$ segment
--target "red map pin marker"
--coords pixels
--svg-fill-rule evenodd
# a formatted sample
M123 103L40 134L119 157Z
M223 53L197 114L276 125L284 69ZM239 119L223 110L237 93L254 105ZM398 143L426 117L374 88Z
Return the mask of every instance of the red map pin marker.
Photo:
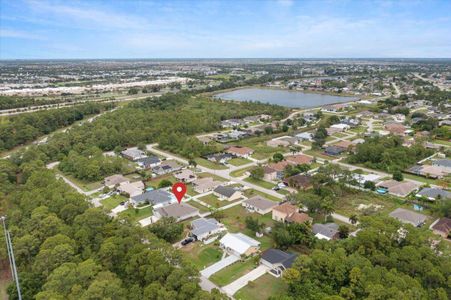
M187 188L185 184L180 182L176 182L172 187L172 191L173 193L176 197L179 203L181 202L187 190Z

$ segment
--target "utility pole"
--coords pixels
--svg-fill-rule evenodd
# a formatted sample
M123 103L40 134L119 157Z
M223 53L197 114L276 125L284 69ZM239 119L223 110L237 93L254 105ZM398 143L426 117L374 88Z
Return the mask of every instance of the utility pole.
M1 221L2 219L5 238L10 266L12 275L16 285L16 288L19 300L22 300L21 292L20 288L19 279L16 266L14 254L12 244L10 233L7 229L5 219L7 218L4 216L0 216Z

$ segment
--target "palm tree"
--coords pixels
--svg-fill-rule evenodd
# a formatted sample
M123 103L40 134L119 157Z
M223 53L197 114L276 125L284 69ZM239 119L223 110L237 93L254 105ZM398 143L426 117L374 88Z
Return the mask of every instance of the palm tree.
M349 221L352 222L350 223L354 225L355 224L358 222L358 216L355 214L354 214L350 216L349 219Z
M334 211L333 201L331 199L327 198L325 198L322 203L321 208L321 209L325 215L325 222L327 221L327 217L333 213Z

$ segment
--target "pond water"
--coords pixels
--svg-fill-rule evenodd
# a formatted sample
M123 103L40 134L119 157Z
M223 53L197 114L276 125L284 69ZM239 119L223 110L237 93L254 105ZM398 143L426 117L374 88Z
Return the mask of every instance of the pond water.
M295 108L304 108L320 106L335 103L347 102L359 99L355 97L326 95L311 93L307 93L300 91L295 91L275 89L255 88L244 88L217 94L214 97L218 99L244 101L258 101L264 103L276 104L278 105Z

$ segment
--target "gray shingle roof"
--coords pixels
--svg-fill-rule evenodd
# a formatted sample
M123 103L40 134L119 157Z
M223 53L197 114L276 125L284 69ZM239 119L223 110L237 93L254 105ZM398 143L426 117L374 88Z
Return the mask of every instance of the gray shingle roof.
M451 159L436 159L438 160L433 160L432 163L433 165L445 167L451 168Z
M419 226L423 224L426 220L427 216L408 210L401 208L397 208L389 214L390 216L399 220L400 222L412 224L414 226Z
M219 186L215 188L214 191L215 192L224 196L228 198L232 196L236 191L234 188L225 186Z
M442 199L446 199L451 198L451 193L445 190L438 188L425 188L418 192L417 195L429 198L431 198L436 199L439 195Z
M320 234L327 237L332 239L338 232L338 225L334 223L330 223L324 224L317 223L312 226L312 232L315 234Z
M208 219L204 218L200 218L191 222L191 224L193 228L191 231L192 234L196 236L200 236L206 233L208 233L216 230L220 228L219 222L212 218L208 218Z
M172 199L172 197L170 193L164 190L159 189L157 190L148 191L140 195L131 198L134 202L141 203L147 201L153 205L170 202Z
M290 268L293 263L297 256L297 255L292 253L288 253L278 249L270 248L262 253L260 258L274 265L275 264L281 264L286 268Z

